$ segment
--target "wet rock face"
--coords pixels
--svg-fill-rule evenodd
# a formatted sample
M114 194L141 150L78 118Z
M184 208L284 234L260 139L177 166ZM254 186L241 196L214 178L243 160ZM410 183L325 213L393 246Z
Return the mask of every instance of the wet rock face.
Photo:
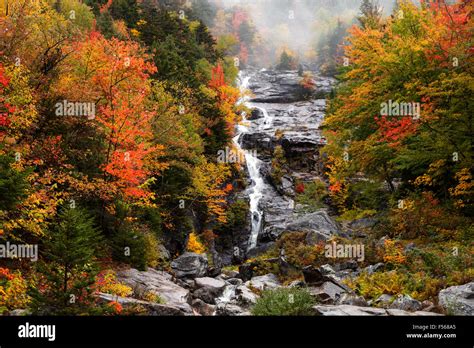
M290 174L277 180L272 177L272 161L276 147L281 146L286 166L291 172L307 177L315 178L321 175L321 162L319 156L320 148L326 144L320 129L326 109L325 95L330 92L334 80L314 74L315 93L309 96L301 91L301 78L296 71L250 70L244 74L251 77L249 88L254 94L248 105L253 110L247 117L246 131L240 135L239 143L243 149L253 151L262 163L258 169L266 185L259 203L259 207L263 213L262 228L257 239L257 247L249 252L246 257L257 255L265 250L285 231L316 231L325 237L339 230L334 222L324 213L306 217L294 213L295 180Z
M300 82L302 78L299 76L297 71L262 70L256 73L256 75L251 81L250 87L255 95L251 102L280 103L289 103L301 100L305 95L305 90L301 87ZM323 78L316 73L313 73L314 76L313 81L316 87L315 91L310 97L314 98L321 97L330 92L333 79Z
M340 233L340 228L336 222L328 214L324 209L316 212L303 214L292 213L285 216L279 221L274 220L274 223L265 227L263 234L268 236L268 238L273 240L279 237L283 232L288 231L308 232L307 238L310 243L315 242L313 243L323 242L329 239L332 235L336 235Z

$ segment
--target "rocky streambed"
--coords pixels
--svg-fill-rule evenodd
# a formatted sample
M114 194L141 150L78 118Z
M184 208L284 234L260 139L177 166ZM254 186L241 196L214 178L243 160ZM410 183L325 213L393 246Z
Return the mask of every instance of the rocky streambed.
M275 273L255 274L255 263L251 260L231 269L224 266L258 256L274 246L282 235L295 232L305 233L305 244L310 245L324 243L334 236L350 238L359 225L368 225L371 221L360 221L352 226L340 226L326 208L308 211L295 202L296 181L307 183L322 178L322 166L318 150L326 143L319 128L324 118L326 105L324 97L330 92L334 80L312 73L315 89L310 97L302 92L297 71L282 71L249 69L240 73L241 90L249 89L253 93L240 100L252 110L238 127L234 143L245 152L248 187L242 195L250 204L248 226L241 228L233 238L233 244L212 254L213 266L209 266L207 254L186 253L171 261L171 272L153 270L141 271L132 269L120 271L118 275L119 280L133 288L133 297L122 298L105 294L98 295L105 301L115 300L125 307L140 306L148 315L251 315L251 310L263 291L285 287L305 288L319 303L313 307L314 315L374 315L383 316L406 315L436 315L440 312L463 315L474 315L474 283L448 288L439 293L439 307L428 301L422 303L406 295L393 296L384 294L371 302L355 294L342 280L364 272L371 273L383 271L385 266L382 262L362 268L356 260L350 259L334 264L326 264L316 268L311 266L300 270L304 278L283 285ZM282 149L286 164L291 170L277 181L272 174L272 162L277 147ZM282 249L278 256L264 261L271 266L276 265L280 270L293 269ZM160 301L145 301L141 299L145 293L155 294Z

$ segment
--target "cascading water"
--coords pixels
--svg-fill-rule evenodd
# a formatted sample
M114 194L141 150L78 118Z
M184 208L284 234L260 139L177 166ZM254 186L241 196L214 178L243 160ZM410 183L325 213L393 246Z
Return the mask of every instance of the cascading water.
M260 172L260 168L262 163L255 154L249 151L242 150L240 140L243 133L249 132L249 127L242 125L237 125L237 133L234 138L234 142L239 150L243 151L244 153L249 176L252 182L252 185L249 190L251 221L251 232L248 244L248 250L256 247L258 236L262 228L263 212L259 206L260 201L263 196L263 191L265 187L265 183ZM245 95L251 76L244 76L243 72L240 72L238 81L242 96L238 103L242 103L250 108L255 107L261 110L264 116L263 122L262 123L263 127L271 127L272 120L268 113L264 108L257 106L253 106L249 101L249 97ZM243 115L243 123L249 122Z

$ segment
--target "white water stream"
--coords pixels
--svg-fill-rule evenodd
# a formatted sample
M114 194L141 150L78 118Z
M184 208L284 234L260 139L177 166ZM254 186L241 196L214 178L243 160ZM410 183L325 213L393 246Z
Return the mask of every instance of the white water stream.
M258 236L262 228L263 212L259 206L260 201L263 196L263 192L265 185L263 178L260 172L260 168L262 163L257 157L254 151L250 151L242 150L240 140L243 133L249 133L249 128L246 124L250 122L244 115L241 123L237 127L236 135L233 140L238 149L244 152L247 168L252 185L249 189L249 193L251 220L251 232L248 247L248 251L256 247ZM269 115L266 109L259 106L255 106L249 103L249 96L246 95L250 80L252 76L244 76L243 72L239 72L238 83L242 96L238 103L242 103L250 108L257 108L261 110L264 116L263 121L260 126L265 128L272 127L273 120Z

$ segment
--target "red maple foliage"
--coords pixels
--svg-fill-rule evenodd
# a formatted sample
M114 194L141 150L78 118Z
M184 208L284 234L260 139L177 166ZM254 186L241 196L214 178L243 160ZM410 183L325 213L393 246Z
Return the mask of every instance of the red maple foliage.
M414 121L411 117L403 117L400 119L395 118L389 121L386 116L377 117L376 115L375 120L379 128L379 132L380 136L379 141L388 143L390 147L396 147L407 137L415 133L418 127L418 122Z
M302 192L303 194L305 190L305 186L304 183L298 183L295 188L296 193L302 194Z
M219 62L216 67L212 68L211 79L208 86L214 89L217 90L221 87L226 85L225 80L224 71L221 64Z

